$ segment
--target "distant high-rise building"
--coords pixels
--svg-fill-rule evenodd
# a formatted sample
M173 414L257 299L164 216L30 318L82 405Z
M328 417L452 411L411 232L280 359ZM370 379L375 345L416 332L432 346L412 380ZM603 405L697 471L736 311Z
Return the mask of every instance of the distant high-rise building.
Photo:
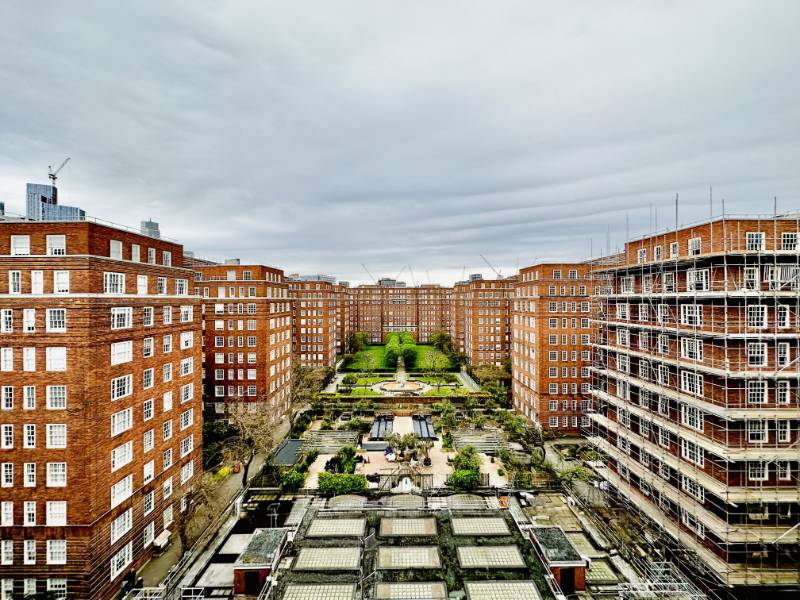
M141 221L141 230L142 234L151 237L158 239L161 237L159 223L149 219L146 221Z
M85 211L77 207L66 206L57 204L57 188L52 185L27 183L27 191L26 216L30 219L40 221L59 221L72 220L76 221L85 219Z
M320 281L327 282L332 284L336 283L335 277L329 275L321 274L301 274L293 273L286 276L287 281Z

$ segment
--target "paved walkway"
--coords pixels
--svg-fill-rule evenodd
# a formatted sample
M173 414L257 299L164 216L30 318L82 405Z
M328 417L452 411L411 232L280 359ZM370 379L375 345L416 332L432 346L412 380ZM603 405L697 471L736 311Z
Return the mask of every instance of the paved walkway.
M404 358L400 357L398 359L396 375L396 380L400 382L406 382L408 378L403 359Z
M462 372L455 373L462 383L462 385L474 392L482 391L480 387L465 371L460 371Z
M177 533L173 532L170 544L161 556L154 556L138 572L139 576L143 578L145 587L156 586L166 577L170 570L180 559L182 555L181 545ZM207 512L208 517L197 525L204 528L215 518L219 515L242 488L242 474L233 474L218 487L211 503L212 507ZM289 418L283 418L277 428L275 438L276 446L280 444L289 432ZM250 478L259 473L264 463L264 456L259 454L254 457L248 474Z

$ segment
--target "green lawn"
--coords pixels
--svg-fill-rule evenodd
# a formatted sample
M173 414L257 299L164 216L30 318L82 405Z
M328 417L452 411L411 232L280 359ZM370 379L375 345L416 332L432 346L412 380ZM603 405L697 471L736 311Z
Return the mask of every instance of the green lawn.
M433 376L416 376L412 378L414 381L418 381L432 385L436 385L438 383L444 385L449 383L442 378Z
M419 371L425 363L425 358L430 352L437 351L433 346L425 345L416 345L417 356L414 370ZM449 360L448 362L447 369L451 368L450 367Z
M391 378L391 376L372 376L370 377L359 377L357 381L357 386L371 386Z
M353 389L350 395L353 396L380 396L383 394L374 391L370 388L353 388Z
M467 395L470 391L467 387L459 387L455 388L449 387L441 387L438 391L435 387L423 393L420 395L427 396L444 396L463 395Z
M387 369L385 362L385 346L381 345L377 345L373 346L369 346L355 355L353 362L347 367L354 370L366 371L366 363L364 359L368 355L372 355L375 359L375 366L372 368L383 370Z

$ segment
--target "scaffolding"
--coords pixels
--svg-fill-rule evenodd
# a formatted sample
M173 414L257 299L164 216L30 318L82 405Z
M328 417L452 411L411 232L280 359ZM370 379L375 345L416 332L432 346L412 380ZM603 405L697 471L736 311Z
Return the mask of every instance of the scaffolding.
M699 583L708 591L737 586L767 586L773 589L800 584L799 524L800 498L798 441L800 364L800 214L763 217L722 217L629 241L623 253L593 262L595 331L593 344L592 405L586 435L595 448L610 459L594 463L598 472L631 509L641 513L679 544L673 555L688 570L701 574Z

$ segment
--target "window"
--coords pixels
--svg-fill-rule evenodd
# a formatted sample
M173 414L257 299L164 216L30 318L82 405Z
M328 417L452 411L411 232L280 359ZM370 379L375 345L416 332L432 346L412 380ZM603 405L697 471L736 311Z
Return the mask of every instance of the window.
M133 489L133 476L129 475L111 486L111 507L112 509L131 496Z
M46 309L46 332L66 332L66 309L61 308L57 309Z
M143 358L151 358L154 354L154 341L152 337L148 337L143 339L143 348L142 352Z
M128 565L132 563L133 555L133 541L127 543L124 547L111 558L110 565L110 577L112 581L125 571Z
M104 288L104 293L109 294L125 294L125 274L122 273L106 272L103 274Z
M154 322L154 307L143 307L143 326L148 327L153 326Z
M66 347L46 347L46 371L66 371Z
M172 496L173 490L173 482L172 477L169 477L164 480L162 492L163 492L163 499L166 499Z
M133 509L130 508L121 514L111 523L110 530L110 543L113 545L123 537L132 528L133 516Z
M155 264L156 262L156 252L155 248L148 248L147 251L147 258L148 256L147 262L150 264Z
M66 540L47 540L47 564L62 565L67 563L67 544Z
M148 277L145 275L137 275L137 295L146 295L148 292Z
M136 244L131 244L131 261L136 262L141 262L141 249L140 245Z
M762 443L767 442L767 434L766 423L761 420L747 420L747 434L749 443Z
M189 331L180 333L180 345L181 349L188 349L193 347L193 332Z
M154 507L154 491L150 491L144 495L143 504L143 511L144 515L148 515L153 511Z
M751 305L747 307L747 326L753 328L762 328L767 326L767 307L764 305Z
M745 267L744 269L743 288L747 290L756 290L760 289L760 284L759 267Z
M172 256L170 251L162 251L162 264L165 266L171 266L172 264Z
M163 439L165 441L169 440L172 436L172 420L168 420L163 423L162 427Z
M680 374L681 386L681 390L693 395L702 397L704 394L703 385L704 387L704 380L703 375L688 371L682 370Z
M143 547L146 548L153 543L154 539L154 527L155 523L152 522L145 526L143 533Z
M133 343L132 341L115 342L111 344L111 364L112 366L125 363L132 361Z
M151 429L144 432L143 437L143 450L145 453L153 449L154 445L154 431L155 430Z
M111 415L111 436L113 437L130 429L132 426L133 417L132 408L126 408Z
M30 255L30 235L11 235L11 256L25 256Z
M23 553L23 563L27 565L31 565L36 564L36 540L30 539L24 540ZM34 590L26 590L26 593L31 592L35 592L35 588ZM26 582L31 580L26 579ZM33 581L35 582L35 578Z
M692 238L688 240L687 247L688 254L691 256L695 255L699 255L701 252L701 238L697 237L696 238Z
M61 256L66 255L66 240L65 235L46 235L46 254L52 256Z
M689 513L686 509L682 508L681 511L681 520L683 524L701 538L704 538L705 534L705 527L693 514Z
M747 344L747 354L748 366L766 366L766 359L767 355L765 343L759 343L751 342Z
M3 309L0 312L0 333L13 333L13 309ZM25 331L29 331L27 322L23 328Z
M700 466L704 466L704 453L701 447L694 443L686 439L680 438L681 456L688 461Z
M685 338L683 337L680 339L681 343L681 357L687 359L700 361L703 360L703 341L696 338Z
M112 379L111 384L111 400L117 400L132 394L132 375L128 374L123 376Z
M64 462L60 462L56 463L47 463L46 482L47 487L65 487L67 482L67 464Z
M687 291L709 291L709 269L687 269Z
M65 385L51 385L46 387L46 408L50 410L62 410L67 408L67 389Z
M13 502L8 501L4 501L0 503L0 526L13 526L13 522L14 512L13 508L14 506Z
M14 483L14 463L0 463L0 486L5 488L6 487L13 487Z
M786 420L778 420L776 432L777 440L780 443L786 443L791 440L790 427L790 421Z
M21 281L21 271L9 271L9 294L22 294Z
M764 243L765 237L763 232L746 232L746 249L749 251L763 251L765 247Z
M162 458L162 468L165 472L172 464L172 450L173 449L169 448L163 451Z
M111 259L122 260L122 254L123 250L122 246L122 242L117 240L110 240L110 251L109 255Z
M797 243L800 238L800 232L783 232L781 238L781 250L796 251L800 250L800 244Z
M36 501L25 501L23 505L23 526L36 526Z
M164 306L162 310L163 318L163 324L167 325L172 323L172 306Z
M189 435L180 442L180 457L182 458L189 454L193 449L193 435Z
M170 506L166 508L163 512L163 517L162 515L164 529L165 528L172 524L173 520L173 508L170 504Z
M150 399L143 402L143 420L147 421L153 418L154 412L154 400Z
M193 475L194 467L194 463L190 461L183 465L181 469L181 485L185 484L186 482L190 480Z
M43 285L44 287L44 272L40 270L32 270L31 273L31 294L43 294L44 292Z
M50 449L65 449L67 446L67 424L47 424L46 429L46 447Z
M46 526L65 526L67 523L67 501L46 501Z
M132 313L133 309L130 307L118 307L111 309L111 329L123 329L132 327Z
M68 294L70 291L70 275L69 271L54 271L53 276L53 294Z
M768 479L769 471L767 463L756 461L748 461L748 479L752 481L763 481Z

